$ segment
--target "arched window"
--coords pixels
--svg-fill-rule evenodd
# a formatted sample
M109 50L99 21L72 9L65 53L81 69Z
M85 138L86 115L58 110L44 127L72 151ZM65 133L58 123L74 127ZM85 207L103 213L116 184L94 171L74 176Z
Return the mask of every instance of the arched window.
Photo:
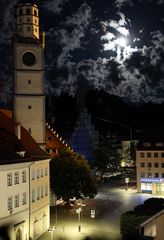
M37 12L38 11L34 10L34 16L37 16Z
M16 240L22 240L22 233L20 229L18 229L16 233Z

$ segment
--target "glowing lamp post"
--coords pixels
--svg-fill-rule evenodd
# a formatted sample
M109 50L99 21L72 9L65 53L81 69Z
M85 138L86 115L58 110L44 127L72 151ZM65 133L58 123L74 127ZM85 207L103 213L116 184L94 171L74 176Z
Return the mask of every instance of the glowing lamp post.
M82 207L87 205L83 204L82 203L82 202L81 202L76 205L80 205L80 206L76 211L76 212L78 215L78 220L79 226L78 227L78 231L81 232L81 223L82 211Z
M49 227L48 230L49 233L50 231L50 240L53 240L54 239L53 234L53 233L56 228L54 225L53 227Z
M126 191L128 188L129 178L125 178L126 187Z

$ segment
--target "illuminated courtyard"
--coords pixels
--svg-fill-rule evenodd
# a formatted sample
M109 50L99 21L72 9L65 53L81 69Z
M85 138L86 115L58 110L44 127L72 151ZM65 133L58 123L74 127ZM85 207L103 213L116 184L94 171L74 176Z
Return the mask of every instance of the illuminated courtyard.
M119 225L120 217L122 213L133 209L137 205L141 204L147 199L154 196L147 194L140 194L136 193L136 189L129 188L127 191L123 188L121 188L107 183L100 187L97 196L93 199L83 200L83 204L87 206L82 206L82 214L80 220L77 211L79 205L75 205L71 208L67 208L58 204L57 213L54 206L51 210L51 227L55 226L54 230L49 232L48 231L38 240L42 240L67 239L65 240L74 239L94 239L121 240L120 230ZM95 212L95 217L91 218L91 213L93 213L93 209Z

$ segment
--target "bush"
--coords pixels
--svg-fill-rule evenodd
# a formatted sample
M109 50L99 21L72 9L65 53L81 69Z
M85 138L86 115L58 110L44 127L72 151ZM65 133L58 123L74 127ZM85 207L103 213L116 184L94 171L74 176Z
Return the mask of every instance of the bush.
M146 220L149 217L146 215L141 215L136 213L138 212L132 211L128 211L130 212L123 213L121 217L120 224L120 229L123 239L124 240L129 240L133 239L134 240L138 240L143 239L140 235L139 226L142 222Z

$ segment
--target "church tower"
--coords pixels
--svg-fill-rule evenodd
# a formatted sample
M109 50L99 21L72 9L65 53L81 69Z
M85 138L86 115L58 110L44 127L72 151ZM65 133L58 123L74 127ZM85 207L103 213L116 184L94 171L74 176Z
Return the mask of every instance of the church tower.
M45 106L44 83L44 43L45 39L44 32L41 31L39 25L39 8L36 0L35 1L27 0L23 0L18 3L16 10L16 32L13 37L14 65L14 120L19 124L25 128L38 144L38 145L44 149L45 145Z

